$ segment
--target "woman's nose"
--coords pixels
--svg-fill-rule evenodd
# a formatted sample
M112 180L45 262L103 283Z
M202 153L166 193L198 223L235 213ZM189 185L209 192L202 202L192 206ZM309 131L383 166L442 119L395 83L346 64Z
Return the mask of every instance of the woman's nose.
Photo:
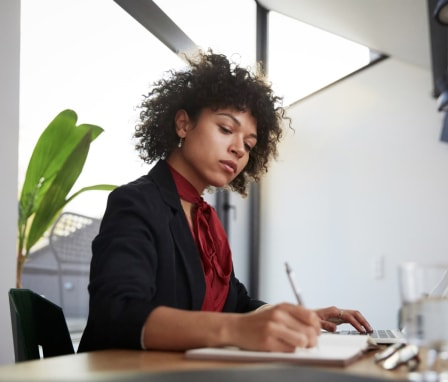
M235 139L232 143L230 148L231 152L238 156L236 157L241 157L244 155L245 149L244 141L237 139Z

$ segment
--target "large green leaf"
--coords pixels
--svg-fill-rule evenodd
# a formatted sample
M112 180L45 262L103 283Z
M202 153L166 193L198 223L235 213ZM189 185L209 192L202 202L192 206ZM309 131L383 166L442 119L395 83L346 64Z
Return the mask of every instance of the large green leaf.
M24 223L38 209L43 197L51 186L56 176L66 164L68 157L81 145L86 147L83 154L79 153L77 168L78 176L84 164L90 144L97 136L103 132L103 129L97 126L85 124L76 126L77 116L75 112L71 110L65 110L57 115L44 131L36 144L28 166L20 200L19 225Z
M76 126L77 116L73 110L65 110L57 115L55 119L51 122L41 135L35 147L29 163L19 202L19 252L25 250L25 257L31 248L42 236L59 214L64 206L75 197L81 193L90 190L101 190L110 191L117 186L104 184L86 187L67 197L83 169L89 150L91 142L97 138L104 130L98 126L87 124Z
M81 142L74 149L66 159L50 183L48 188L42 196L41 200L36 204L35 213L32 224L29 231L26 246L27 252L43 234L48 228L61 209L65 202L67 196L80 174L84 165L88 153L90 140L90 136L85 136Z

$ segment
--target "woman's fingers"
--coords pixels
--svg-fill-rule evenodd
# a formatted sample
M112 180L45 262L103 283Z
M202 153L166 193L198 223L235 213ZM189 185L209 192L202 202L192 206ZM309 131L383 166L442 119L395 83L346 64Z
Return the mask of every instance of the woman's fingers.
M344 313L343 322L345 322L349 323L354 327L360 332L372 332L373 328L371 326L368 322L360 312L355 310L352 310L348 311L344 311Z
M272 307L245 315L241 319L243 324L240 328L242 347L258 350L292 352L297 347L314 347L317 342L317 338L320 333L320 320L316 313L312 311L296 305L284 303L272 306Z
M330 307L316 310L316 312L319 316L322 321L321 322L322 328L329 331L335 331L338 325L342 323L347 323L351 324L354 328L360 332L370 332L373 330L371 326L364 316L360 312L356 310L351 310L341 309L334 306Z

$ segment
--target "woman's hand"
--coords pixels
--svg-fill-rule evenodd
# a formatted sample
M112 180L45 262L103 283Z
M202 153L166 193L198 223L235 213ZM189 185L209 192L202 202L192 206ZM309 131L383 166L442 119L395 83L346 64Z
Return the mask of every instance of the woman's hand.
M341 309L334 306L315 310L321 321L321 325L322 329L332 332L336 331L338 325L344 323L348 323L352 325L355 329L362 333L369 333L373 330L371 326L365 318L359 311L353 310L349 310Z
M236 320L233 332L236 337L231 341L236 345L244 349L268 351L293 352L296 347L314 347L317 343L317 337L319 336L321 327L319 317L315 312L293 304L283 303L238 316Z

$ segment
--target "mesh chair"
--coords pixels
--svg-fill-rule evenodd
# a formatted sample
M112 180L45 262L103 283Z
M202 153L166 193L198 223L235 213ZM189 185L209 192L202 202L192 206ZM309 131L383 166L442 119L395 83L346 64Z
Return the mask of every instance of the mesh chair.
M49 237L50 245L56 257L60 263L85 264L89 264L91 257L90 245L93 239L98 232L100 223L100 219L98 219L70 212L64 212L56 220L51 229Z
M74 353L73 345L62 309L57 305L36 293L28 289L18 288L14 288L9 290L9 298L11 319L15 357L15 361L18 362L41 358L40 354L39 345L42 349L43 358Z

